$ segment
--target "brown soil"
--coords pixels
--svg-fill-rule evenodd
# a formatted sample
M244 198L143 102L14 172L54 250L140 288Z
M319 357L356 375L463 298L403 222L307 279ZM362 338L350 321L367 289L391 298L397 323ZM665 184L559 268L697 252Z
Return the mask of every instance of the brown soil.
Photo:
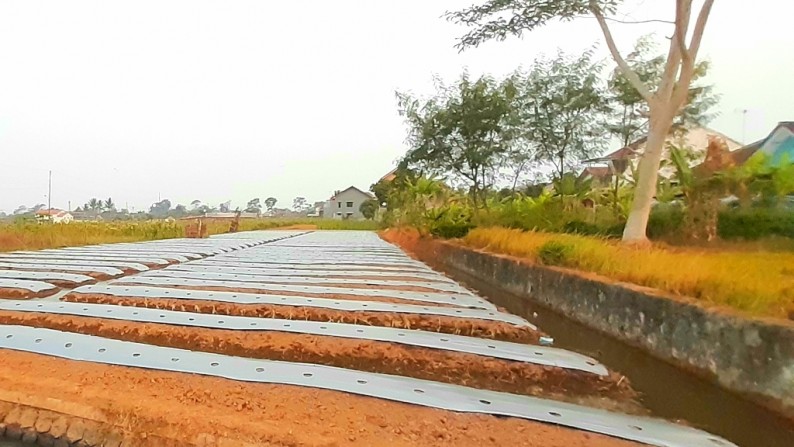
M92 284L96 282L95 280L78 283L73 281L57 279L46 279L44 281L59 287L64 288L71 289L80 286Z
M30 299L47 297L56 294L60 289L57 287L39 292L34 292L26 289L18 288L0 288L0 299Z
M542 334L527 327L518 327L511 324L496 321L417 314L377 312L353 312L319 308L275 305L242 304L195 300L133 298L99 294L86 294L72 292L63 297L64 301L120 305L213 314L335 322L410 329L419 329L429 331L536 344Z
M89 272L83 271L71 270L67 268L57 269L44 269L40 268L33 263L29 268L24 268L24 269L8 267L3 267L4 269L13 270L37 271L46 272L53 272L70 273L83 274L91 277L99 281L104 281L119 277L125 274L117 275L113 276L98 272Z
M599 435L531 421L472 414L464 414L330 391L303 387L238 382L219 378L78 362L27 353L2 350L0 366L0 401L25 403L31 406L110 424L135 435L130 445L163 446L146 440L157 437L180 441L182 445L240 447L267 446L373 446L408 447L450 446L593 447L635 447L639 444Z
M21 325L46 328L156 345L245 357L319 364L351 369L412 377L516 394L529 395L597 406L618 411L637 413L640 406L630 401L636 397L625 380L618 374L602 377L584 372L456 352L404 345L394 343L272 331L240 331L131 322L65 315L0 311L0 324Z
M397 304L405 304L444 307L459 307L451 304L447 305L422 301L393 298L344 294L314 293L310 293L286 291L241 287L201 286L177 285L169 285L167 284L157 285L142 283L125 282L117 285L134 286L143 286L189 290L215 291L230 292L249 293L263 295L271 295L290 296L310 298L321 298L341 300L373 302L379 302Z

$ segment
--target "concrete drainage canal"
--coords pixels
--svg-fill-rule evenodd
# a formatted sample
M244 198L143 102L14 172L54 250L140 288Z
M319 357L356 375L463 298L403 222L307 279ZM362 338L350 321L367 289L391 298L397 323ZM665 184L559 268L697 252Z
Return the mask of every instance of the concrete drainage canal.
M14 439L0 441L0 446L99 446L330 445L595 446L724 447L733 445L733 432L701 430L703 418L690 419L695 427L673 422L682 412L657 412L624 375L581 353L568 340L544 347L545 331L560 331L551 320L532 321L531 314L501 301L494 305L368 232L312 232L262 231L207 239L112 245L6 255L0 263L0 277L16 280L0 294L16 299L0 300L0 348L5 361L0 364L0 427Z

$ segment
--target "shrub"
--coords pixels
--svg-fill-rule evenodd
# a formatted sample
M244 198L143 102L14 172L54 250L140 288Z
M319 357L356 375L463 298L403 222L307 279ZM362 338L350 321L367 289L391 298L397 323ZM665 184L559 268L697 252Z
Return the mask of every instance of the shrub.
M655 208L649 217L647 232L648 237L652 239L657 239L677 234L682 229L684 220L684 212L682 208L678 206L666 205L660 205Z
M463 205L457 204L451 204L441 208L433 209L426 211L426 217L428 230L432 235L443 238L460 238L465 236L473 227L471 209Z
M567 233L585 235L605 235L607 231L606 229L590 223L578 220L573 220L566 223L562 228L563 232Z
M794 211L789 210L762 208L752 208L748 209L726 210L720 213L718 223L718 235L725 239L737 239L754 240L769 236L780 236L794 238Z
M546 265L553 265L560 266L569 265L571 256L574 250L574 245L560 241L552 240L544 243L538 250L538 258L540 262Z

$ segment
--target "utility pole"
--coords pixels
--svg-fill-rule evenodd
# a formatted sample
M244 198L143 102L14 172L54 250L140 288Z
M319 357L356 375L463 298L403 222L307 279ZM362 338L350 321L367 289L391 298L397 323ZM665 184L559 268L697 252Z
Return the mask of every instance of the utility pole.
M51 194L52 188L52 172L53 171L49 170L48 193L48 211L52 209L51 204L51 198L52 192Z

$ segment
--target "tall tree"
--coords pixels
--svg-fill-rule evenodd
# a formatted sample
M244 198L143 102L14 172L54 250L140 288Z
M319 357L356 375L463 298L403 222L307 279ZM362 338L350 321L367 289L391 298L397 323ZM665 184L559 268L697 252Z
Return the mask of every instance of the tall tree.
M260 213L262 208L262 206L259 198L255 198L250 200L247 204L245 211L251 213Z
M366 219L373 220L380 206L377 199L368 199L361 203L359 210Z
M155 203L150 206L149 213L153 216L159 218L166 217L171 209L171 203L169 199L164 199Z
M173 210L171 214L175 217L182 217L186 215L187 215L187 209L184 204L183 206L182 204L178 204Z
M509 124L516 91L511 81L500 83L487 75L472 81L465 72L454 85L448 86L436 79L436 94L429 98L416 98L406 93L397 93L400 113L408 127L408 143L410 147L400 166L415 168L420 171L440 175L451 175L468 183L474 204L484 203L483 193L492 183L495 170L511 147L516 137Z
M650 114L647 101L617 67L610 77L609 86L614 105L614 109L608 125L610 132L620 139L623 147L647 134ZM715 116L709 111L718 101L720 97L713 92L713 86L702 83L703 78L707 75L710 65L707 60L696 63L688 100L680 110L674 119L674 126L685 128L698 125L705 125ZM633 51L626 56L627 63L643 83L658 88L664 73L666 59L664 55L657 52L657 46L652 35L640 37L636 43Z
M484 4L447 14L448 19L476 28L462 37L459 44L460 48L475 46L492 39L503 40L509 35L521 36L524 31L531 31L554 20L568 21L584 15L595 17L600 27L612 56L622 73L648 104L649 113L648 136L645 152L639 166L637 184L631 209L623 236L624 241L632 243L647 242L646 230L652 202L655 193L664 142L679 111L690 98L690 86L695 74L696 63L703 35L715 0L703 0L696 17L692 16L697 8L694 0L665 0L676 9L672 33L661 79L655 87L644 82L623 57L616 45L607 21L616 12L623 0L487 0Z
M296 212L302 212L306 210L308 206L306 199L303 197L296 197L293 201L293 210Z
M273 197L268 197L264 202L266 207L269 212L272 211L275 206L277 202L277 199Z
M202 203L200 200L196 199L191 202L191 206L194 211L198 210L202 205Z
M91 198L84 207L84 209L94 211L101 212L103 207L103 202L99 199L95 198Z
M113 202L112 198L109 198L103 202L103 208L107 211L115 211L116 207L115 203Z
M609 110L605 87L599 76L602 66L592 60L592 51L587 51L579 56L570 56L560 51L554 58L541 57L535 60L527 73L518 72L515 76L521 105L518 112L525 130L524 135L535 148L535 159L554 166L556 179L563 178L567 168L598 154L607 142L608 136L602 131L605 114Z

